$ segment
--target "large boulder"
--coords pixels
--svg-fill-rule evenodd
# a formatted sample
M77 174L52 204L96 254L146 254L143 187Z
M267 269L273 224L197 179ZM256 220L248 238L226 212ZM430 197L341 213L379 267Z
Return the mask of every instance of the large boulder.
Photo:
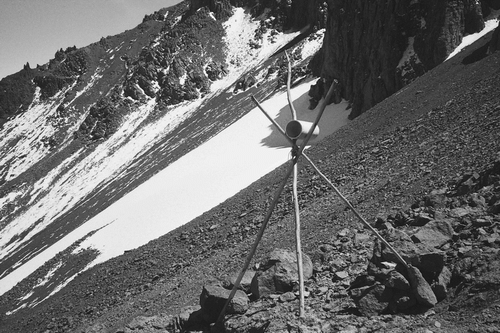
M299 279L296 253L281 249L275 249L269 256L265 264L258 271L252 281L251 287L252 295L253 297L258 298L271 294L288 292L292 290L294 285L298 282ZM313 270L313 265L310 257L303 253L302 259L303 263L303 268L304 280L308 279L312 276Z
M447 243L451 240L454 233L453 229L449 221L442 220L444 221L432 221L428 223L422 227L412 236L412 240L416 243L421 243L426 245L429 247L438 248L443 245Z
M451 280L450 270L444 265L445 259L443 252L430 247L422 243L414 244L411 238L404 231L392 228L381 233L384 237L404 260L406 264L399 262L396 255L384 244L378 240L374 243L373 255L368 264L367 275L360 276L351 283L350 290L350 295L363 315L369 316L386 313L412 313L425 310L436 305L440 301L446 298L447 288ZM440 225L438 221L433 221L424 226L419 230L426 230L413 238L424 239L424 236L432 238L432 234L427 232L431 230L439 230L444 229L449 234L453 233L449 224ZM432 225L437 223L438 227Z
M407 270L412 288L416 297L418 303L426 307L432 307L437 304L437 299L430 285L424 278L419 269L415 267L410 265Z
M401 256L407 263L416 267L429 279L433 279L437 277L444 267L445 257L445 253L441 251L422 243L415 244L407 234L400 230L394 229L385 234L386 238L390 241L392 246ZM371 261L377 265L382 262L388 262L399 263L397 256L387 247L382 242L376 241L374 248L374 252Z
M448 287L451 281L452 275L451 271L445 266L442 271L439 275L437 281L434 282L431 286L434 293L435 294L438 301L442 301L443 300L447 297Z
M368 317L382 313L386 312L393 297L393 293L392 289L385 286L379 283L371 286L366 286L350 290L350 295L354 301L359 311L364 315Z
M204 286L200 297L200 305L205 320L211 323L216 321L230 295L231 291L220 286L214 285ZM240 290L237 290L234 296L230 302L226 311L227 314L241 314L247 312L249 300L247 294Z
M244 274L239 284L239 289L240 289L248 293L252 292L251 291L251 284L256 272L251 270L247 270ZM227 287L227 289L231 289L235 286L236 281L240 274L240 272L234 272L224 283L224 287Z

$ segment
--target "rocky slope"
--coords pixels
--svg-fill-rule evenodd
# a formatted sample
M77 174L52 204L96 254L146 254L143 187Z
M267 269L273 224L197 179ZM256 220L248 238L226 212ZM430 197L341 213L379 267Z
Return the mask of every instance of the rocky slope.
M419 239L415 220L424 219L448 222L454 233L441 247L448 268L453 274L446 297L432 310L415 314L376 314L369 318L360 316L362 306L353 302L347 291L357 276L365 273L372 251L371 236L338 201L326 184L306 165L301 165L300 200L304 222L303 247L314 263L313 277L308 281L307 320L300 323L296 315L297 301L293 294L282 295L272 294L250 305L251 309L244 316L228 318L226 329L236 331L272 330L277 331L330 331L367 332L379 330L427 332L498 331L498 281L495 277L498 270L498 164L493 164L498 157L499 79L498 31L490 46L491 34L449 61L435 68L359 117L348 126L308 153L369 220L386 228L399 227ZM211 211L169 234L79 275L67 287L33 308L21 308L11 315L2 314L21 304L32 286L42 284L43 272L28 279L0 298L0 332L145 332L174 330L172 321L182 326L192 322L185 318L196 311L202 287L221 283L239 270L284 170L278 169ZM205 28L217 32L220 27L210 16L223 14L228 2L206 1L210 7L194 11L195 18L178 21L180 17L161 11L148 16L138 28L124 33L130 41L127 52L105 56L111 50L122 50L120 38L107 38L82 50L60 50L52 62L35 70L28 67L8 80L19 82L19 96L0 99L8 105L27 105L23 98L37 91L39 100L58 98L51 108L59 112L47 119L70 132L77 140L66 146L67 135L49 135L40 149L52 155L17 175L3 169L2 194L20 190L27 180L40 178L68 152L84 146L92 149L117 128L120 111L153 99L166 106L208 94L207 82L227 74L214 43L212 63L201 66L199 60L173 56L198 39L188 32L199 26L201 37L206 36ZM286 194L280 202L254 261L255 266L275 248L293 248L293 220L290 196L291 185L287 185ZM70 276L86 265L97 254L88 252L66 257L74 248L69 248L60 256L67 259L62 271ZM30 201L30 197L20 197L17 205L4 205L2 220ZM134 38L143 35L154 36L158 33L170 42L165 44L155 39ZM284 62L274 59L271 72L283 72ZM20 110L4 111L5 127ZM108 75L94 76L101 60L109 64L102 69ZM149 114L146 122L157 118L164 109L158 108ZM175 75L158 70L168 61ZM169 11L182 13L190 8L182 4ZM19 155L3 164L10 167L18 165ZM250 75L240 81L242 86L254 84ZM2 81L7 90L17 86L11 81ZM206 322L192 330L209 330ZM192 47L203 49L211 47L200 42ZM302 63L294 73L306 74ZM84 83L99 88L86 92ZM97 97L99 89L108 91L105 97ZM57 257L45 273L59 264ZM122 58L120 63L111 62L118 55ZM62 119L77 119L68 125ZM434 190L435 201L427 200ZM65 118L66 111L77 118ZM32 253L19 253L21 259Z

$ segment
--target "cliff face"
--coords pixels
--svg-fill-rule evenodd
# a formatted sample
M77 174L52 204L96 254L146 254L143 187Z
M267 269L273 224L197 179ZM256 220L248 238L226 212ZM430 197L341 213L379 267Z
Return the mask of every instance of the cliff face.
M443 61L462 40L463 35L477 32L484 28L483 14L487 14L495 4L490 1L456 0L439 1L429 0L371 0L328 0L328 19L322 53L317 56L313 70L328 81L336 78L341 86L342 96L352 102L351 119L357 116Z

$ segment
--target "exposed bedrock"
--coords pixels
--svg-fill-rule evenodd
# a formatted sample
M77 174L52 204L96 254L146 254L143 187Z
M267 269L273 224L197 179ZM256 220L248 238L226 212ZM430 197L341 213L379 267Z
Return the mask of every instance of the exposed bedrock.
M353 103L350 117L354 118L440 63L460 44L464 35L477 32L484 28L484 14L495 4L491 1L455 0L440 1L428 0L413 1L409 0L368 1L360 0L328 0L328 19L323 47L313 63L314 73L330 80L337 79L342 86L342 96Z

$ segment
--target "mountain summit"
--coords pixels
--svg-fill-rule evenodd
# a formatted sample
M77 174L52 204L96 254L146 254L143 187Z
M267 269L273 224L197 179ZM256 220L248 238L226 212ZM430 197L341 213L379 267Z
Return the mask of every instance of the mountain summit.
M424 0L352 1L192 0L147 15L139 26L82 48L59 49L47 64L25 67L0 82L0 332L137 332L210 330L208 321L190 328L200 292L224 286L241 266L281 177L289 150L271 129L253 117L251 95L263 103L281 126L289 119L285 93L288 62L290 58L294 100L302 117L312 120L331 83L336 89L320 126L323 135L308 153L371 222L383 229L407 234L414 244L432 240L424 240L428 222L449 224L449 237L437 250L442 261L439 272L425 273L422 278L435 283L446 265L450 279L434 310L398 315L403 296L383 303L375 292L369 298L347 296L351 290L384 288L383 264L371 237L336 200L335 195L308 166L300 164L300 203L304 217L304 251L311 256L312 276L308 281L309 322L300 322L295 315L296 300L293 292L256 299L246 314L227 318L225 329L230 332L283 331L371 332L375 330L457 332L498 330L498 222L498 146L499 28L495 30L500 2L493 0L428 1ZM293 248L292 205L288 194L280 200L254 262L256 271L274 248ZM485 36L449 59L465 38ZM226 191L240 176L248 182ZM382 309L363 319L370 307ZM211 156L223 163L211 168ZM205 169L210 170L207 176L194 178Z

